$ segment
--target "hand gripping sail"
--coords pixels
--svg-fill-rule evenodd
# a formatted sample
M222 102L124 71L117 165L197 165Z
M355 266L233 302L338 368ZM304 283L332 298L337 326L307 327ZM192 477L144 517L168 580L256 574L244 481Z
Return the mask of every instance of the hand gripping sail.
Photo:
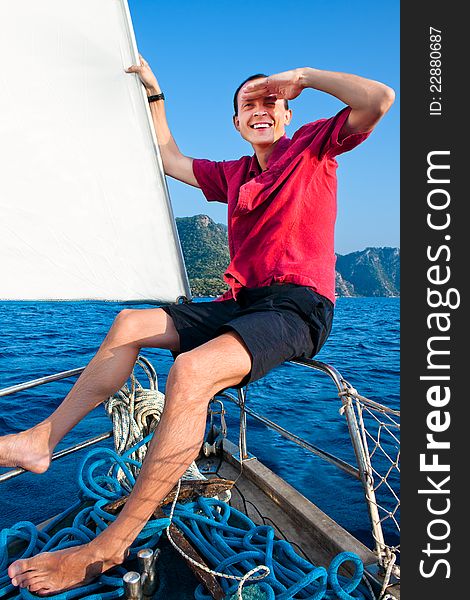
M0 300L59 300L82 299L173 302L181 295L190 297L188 282L145 92L136 74L125 74L125 69L139 60L127 0L21 0L0 2L0 51L4 64L0 80Z

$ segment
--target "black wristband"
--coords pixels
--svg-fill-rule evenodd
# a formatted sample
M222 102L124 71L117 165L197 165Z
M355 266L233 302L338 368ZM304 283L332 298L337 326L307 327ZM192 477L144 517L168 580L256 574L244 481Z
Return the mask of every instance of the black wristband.
M160 100L164 100L165 98L163 93L159 93L161 94L153 95L152 95L148 97L148 103Z

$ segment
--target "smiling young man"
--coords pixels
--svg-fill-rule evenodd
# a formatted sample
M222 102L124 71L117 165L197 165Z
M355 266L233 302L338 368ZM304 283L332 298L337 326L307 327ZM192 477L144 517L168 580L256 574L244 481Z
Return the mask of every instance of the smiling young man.
M239 92L246 84L261 79L268 79L267 75L257 74L249 77L241 83L235 92L233 101L234 109L233 119L235 127L246 141L250 143L255 151L259 165L265 171L270 147L285 134L285 127L290 124L293 112L289 109L288 100L284 99L277 102L277 97L273 94L255 99L246 99L242 101L239 108ZM259 111L255 109L258 102L261 107ZM251 135L250 129L257 133Z
M167 348L177 356L167 379L165 408L136 485L117 519L90 543L14 562L8 571L13 583L43 596L78 586L123 561L128 549L154 511L199 452L204 433L209 399L221 389L254 381L285 360L316 355L328 336L333 316L335 274L334 229L336 214L336 155L352 149L366 138L394 101L393 91L382 83L347 74L302 68L266 77L260 74L244 82L234 97L234 126L251 145L254 153L236 160L219 162L191 158L181 153L169 130L165 114L163 94L145 59L127 71L138 74L146 89L166 174L201 189L208 200L228 203L228 229L231 260L224 277L230 289L216 302L183 304L158 309L126 310L119 314L98 351L64 401L51 416L27 431L0 439L0 465L19 466L40 474L48 468L54 447L71 428L91 410L117 391L129 377L139 351L144 347ZM304 125L289 140L284 133L293 116L287 103L308 87L334 95L347 105L336 116Z

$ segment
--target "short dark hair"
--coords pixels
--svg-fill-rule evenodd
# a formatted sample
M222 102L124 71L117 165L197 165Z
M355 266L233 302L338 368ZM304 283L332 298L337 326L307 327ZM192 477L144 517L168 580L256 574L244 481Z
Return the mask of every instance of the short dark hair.
M238 94L242 87L247 83L256 79L269 77L267 75L262 73L258 73L250 76L243 81L237 88L234 95L233 100L234 112L234 116L238 116ZM288 110L289 108L288 101L286 98L284 101L285 109Z

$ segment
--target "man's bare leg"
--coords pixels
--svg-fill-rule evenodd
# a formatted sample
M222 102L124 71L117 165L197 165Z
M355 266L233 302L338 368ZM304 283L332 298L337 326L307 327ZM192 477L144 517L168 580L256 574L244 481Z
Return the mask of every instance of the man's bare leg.
M36 473L42 473L48 468L54 447L84 416L118 390L129 376L141 347L158 347L177 351L179 347L179 337L172 320L163 309L146 309L142 310L124 310L118 315L96 355L90 362L60 406L46 419L34 427L19 434L0 437L0 466L21 467Z
M172 488L196 456L203 440L208 402L213 395L223 388L238 384L251 370L251 356L236 333L230 331L189 352L179 355L170 371L167 383L165 408L133 491L118 518L103 532L89 544L56 552L40 554L32 559L18 560L10 566L8 572L14 584L25 587L40 595L54 593L75 587L123 561L128 548L140 532L160 501Z

